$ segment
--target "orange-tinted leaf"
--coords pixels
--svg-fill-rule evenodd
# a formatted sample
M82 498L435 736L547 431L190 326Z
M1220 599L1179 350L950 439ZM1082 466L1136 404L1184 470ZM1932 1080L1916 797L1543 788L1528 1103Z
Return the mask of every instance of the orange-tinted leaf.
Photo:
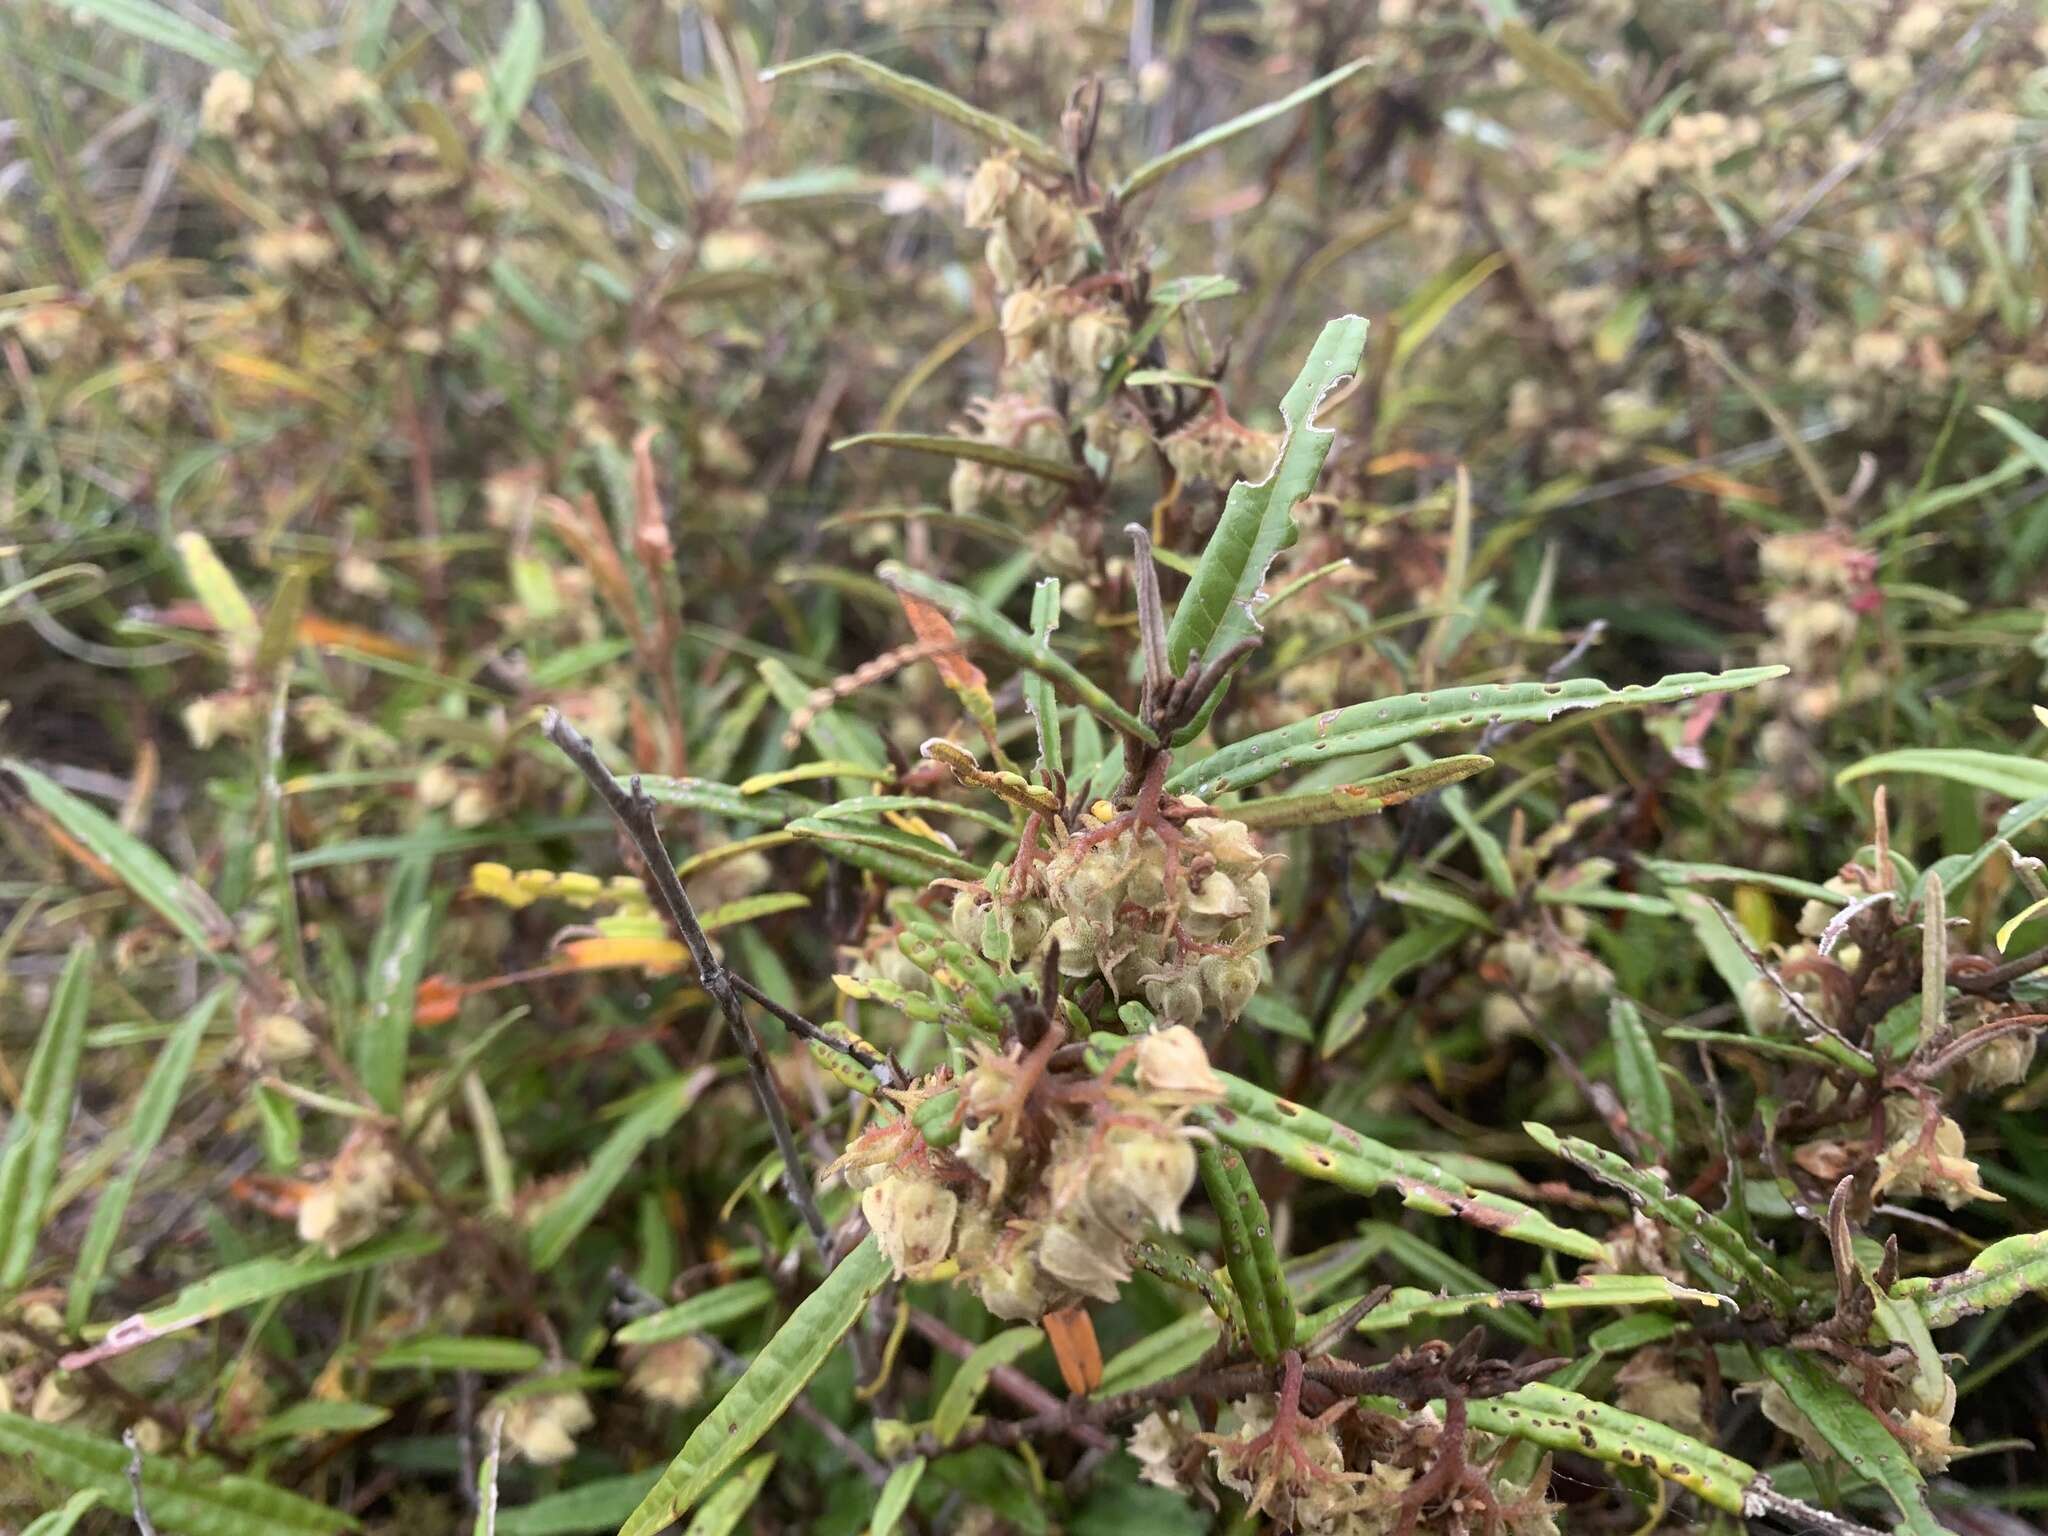
M1085 1308L1072 1307L1045 1314L1042 1325L1051 1344L1064 1382L1071 1394L1083 1396L1095 1390L1103 1380L1103 1361L1090 1314Z
M945 614L931 603L899 588L896 594L912 630L921 644L933 648L942 647L933 658L944 681L953 689L986 689L987 681L981 670L968 659L960 647L955 629Z
M414 1012L414 1022L417 1027L431 1028L450 1022L456 1017L467 989L449 977L438 974L425 978L417 988Z

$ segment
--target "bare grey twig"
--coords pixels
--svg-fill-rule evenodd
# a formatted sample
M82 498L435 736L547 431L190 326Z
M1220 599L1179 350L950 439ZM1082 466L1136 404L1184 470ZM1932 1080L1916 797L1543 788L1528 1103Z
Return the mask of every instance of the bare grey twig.
M745 1063L749 1079L785 1165L785 1185L821 1256L830 1261L831 1234L816 1204L792 1128L771 1077L760 1042L745 1015L740 986L713 951L658 831L652 799L645 794L636 775L628 789L604 764L589 741L552 708L543 721L543 733L567 756L601 797L639 852L670 925L692 956L701 987L716 1001Z

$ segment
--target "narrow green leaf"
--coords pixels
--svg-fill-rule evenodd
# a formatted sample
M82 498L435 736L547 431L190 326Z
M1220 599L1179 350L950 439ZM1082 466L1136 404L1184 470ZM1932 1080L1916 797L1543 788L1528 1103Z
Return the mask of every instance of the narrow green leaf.
M222 1473L218 1467L188 1467L173 1457L145 1456L142 1475L143 1495L149 1514L161 1530L181 1536L325 1536L361 1528L351 1516L249 1478ZM67 1487L98 1490L110 1508L127 1513L133 1510L133 1493L126 1477L131 1453L118 1441L61 1425L43 1424L16 1414L0 1412L0 1463L19 1457L49 1480Z
M722 1399L698 1425L656 1485L621 1527L618 1536L654 1536L687 1513L781 1418L793 1400L826 1361L893 1271L871 1233L794 1312Z
M774 1286L765 1278L749 1277L706 1291L675 1306L639 1319L619 1329L614 1340L621 1345L644 1345L713 1329L763 1310L775 1300Z
M657 1480L658 1474L652 1470L594 1480L512 1509L500 1508L496 1536L594 1536L615 1531L637 1508Z
M1206 1144L1198 1147L1198 1166L1221 1230L1224 1254L1249 1342L1259 1358L1273 1361L1296 1340L1296 1321L1294 1304L1282 1275L1268 1210L1239 1152Z
M308 1399L296 1403L268 1417L244 1438L251 1443L268 1443L281 1440L319 1437L331 1434L353 1434L377 1427L392 1418L391 1410L380 1405L360 1402Z
M116 1352L274 1298L285 1296L338 1277L422 1257L440 1250L446 1239L434 1233L399 1233L370 1241L332 1259L311 1247L290 1258L270 1257L242 1262L184 1287L167 1304L130 1317L107 1332L101 1351Z
M1431 921L1407 929L1389 941L1373 956L1360 976L1339 997L1332 1011L1320 1052L1326 1060L1344 1049L1365 1027L1370 1006L1403 977L1448 951L1466 937L1470 929L1461 922Z
M124 1167L108 1182L96 1204L73 1271L67 1299L66 1322L73 1332L79 1331L87 1320L93 1295L111 1257L123 1218L143 1171L169 1125L202 1038L230 991L222 986L209 994L178 1023L164 1044L129 1117L130 1139Z
M657 162L684 207L692 206L696 198L679 145L687 141L697 148L714 147L709 140L663 121L641 87L630 64L603 23L591 11L588 0L561 0L561 7L586 54L600 89L614 104L631 135Z
M0 761L0 766L19 780L32 802L112 869L126 887L194 945L203 954L233 969L233 965L217 953L217 946L226 936L213 933L205 916L217 916L194 887L191 891L162 856L95 808L22 761L11 759Z
M1294 509L1313 489L1336 436L1334 428L1316 426L1314 416L1324 397L1344 378L1357 372L1369 327L1363 317L1348 315L1326 324L1280 407L1286 431L1273 470L1259 483L1240 481L1231 488L1222 514L1204 547L1194 575L1175 608L1166 638L1170 669L1178 676L1194 657L1208 663L1241 640L1261 632L1254 609L1264 603L1263 586L1274 557L1297 540ZM1182 740L1194 739L1204 721L1198 721L1182 733Z
M1626 132L1634 130L1634 119L1617 94L1609 87L1596 80L1585 66L1533 31L1526 23L1518 19L1505 22L1498 31L1498 41L1530 75L1555 89L1606 126Z
M538 77L545 37L543 17L537 0L520 0L489 71L484 104L484 127L481 148L486 157L501 153L516 122L525 109Z
M1549 1450L1587 1456L1611 1465L1639 1468L1684 1487L1713 1507L1741 1516L1746 1495L1758 1480L1757 1469L1698 1440L1651 1420L1547 1384L1534 1382L1495 1398L1469 1400L1469 1422L1474 1429L1528 1441Z
M407 1077L406 1066L419 986L432 948L430 934L435 915L433 904L422 895L409 903L389 907L372 948L365 988L365 1017L356 1039L356 1067L375 1102L389 1115L402 1110Z
M1553 720L1569 712L1633 708L1746 689L1786 674L1783 666L1760 666L1715 674L1679 673L1647 685L1636 684L1614 689L1595 679L1456 687L1353 705L1248 738L1181 767L1169 779L1167 788L1208 799L1231 789L1244 789L1290 769L1386 750L1429 735L1499 723Z
M56 985L0 1155L0 1290L17 1290L29 1272L72 1115L96 954L90 940L80 940L71 950Z
M999 1367L1012 1364L1042 1344L1046 1336L1037 1325L1026 1325L1003 1330L977 1346L959 1366L934 1410L933 1431L941 1444L949 1444L962 1431L991 1374Z
M1369 56L1356 59L1279 98L1206 130L1139 166L1117 188L1117 197L1126 202L1194 158L1269 121L1286 114L1328 92L1374 62Z
M557 1264L589 1225L650 1143L667 1134L715 1076L713 1068L705 1067L670 1081L621 1121L605 1139L575 1182L545 1207L529 1231L529 1255L536 1270L545 1271Z
M897 1464L877 1497L867 1536L893 1536L897 1526L910 1504L927 1466L926 1457L918 1456Z
M1582 1139L1561 1137L1541 1123L1525 1122L1524 1129L1546 1151L1563 1157L1622 1192L1652 1216L1675 1227L1688 1242L1687 1253L1700 1259L1714 1276L1737 1291L1753 1293L1767 1302L1781 1317L1795 1314L1796 1299L1789 1283L1730 1225L1685 1195L1673 1192L1654 1170L1638 1168L1618 1156Z
M93 19L145 41L182 54L216 70L235 70L252 77L260 70L260 60L234 40L220 36L150 0L75 0L70 9L79 16Z
M1609 1035L1615 1052L1617 1091L1631 1127L1652 1141L1659 1155L1668 1157L1675 1148L1676 1122L1670 1087L1663 1077L1653 1041L1635 1003L1617 994L1611 1001L1608 1014Z
M2048 762L2011 754L1968 749L1910 748L1875 754L1840 771L1835 778L1839 785L1876 774L1928 775L1968 785L2019 800L2028 800L2048 794Z
M862 56L842 51L827 51L761 72L764 84L824 71L844 71L900 102L950 121L999 149L1013 151L1042 171L1062 173L1067 169L1065 157L1040 138L998 116L978 109L948 92Z
M889 431L858 434L832 442L832 452L863 446L885 447L945 458L970 460L1064 484L1077 486L1086 480L1086 471L1073 462L1042 457L995 442L946 435Z
M705 1501L684 1532L684 1536L727 1536L740 1523L759 1494L777 1459L773 1452L755 1457L718 1487Z
M970 593L893 562L885 562L876 572L884 582L939 607L958 628L963 628L988 641L1018 665L1049 680L1065 695L1074 699L1105 722L1145 743L1157 745L1156 736L1146 725L1055 652L1048 641L1036 639L988 604Z
M468 1336L435 1336L405 1340L380 1352L370 1364L373 1370L422 1369L432 1371L467 1371L514 1374L538 1369L545 1359L538 1347L518 1339Z
M1588 1273L1570 1282L1532 1289L1486 1290L1448 1296L1413 1286L1398 1286L1356 1326L1359 1333L1396 1332L1420 1322L1436 1323L1517 1306L1546 1311L1639 1307L1682 1303L1711 1307L1731 1306L1727 1299L1713 1292L1682 1286L1661 1276ZM1340 1315L1344 1303L1326 1311L1328 1319ZM1304 1319L1304 1333L1316 1319Z
M1267 830L1313 826L1371 815L1477 774L1493 766L1492 758L1471 754L1440 759L1349 784L1329 788L1264 797L1227 807L1227 814L1249 826Z
M69 1536L81 1518L91 1510L101 1507L105 1500L105 1495L99 1489L87 1488L74 1493L62 1507L39 1516L22 1529L21 1536Z
M1853 1472L1878 1484L1892 1499L1901 1517L1897 1529L1919 1536L1944 1536L1945 1528L1933 1517L1925 1501L1924 1479L1895 1435L1833 1372L1805 1354L1789 1348L1775 1347L1756 1351L1764 1369L1811 1424L1820 1437Z

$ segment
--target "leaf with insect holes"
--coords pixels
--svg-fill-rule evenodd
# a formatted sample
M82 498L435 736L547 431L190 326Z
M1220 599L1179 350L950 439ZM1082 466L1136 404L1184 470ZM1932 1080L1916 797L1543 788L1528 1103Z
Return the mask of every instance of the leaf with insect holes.
M1561 1137L1547 1126L1525 1121L1524 1129L1538 1145L1627 1194L1630 1199L1653 1217L1674 1227L1687 1241L1687 1253L1698 1258L1715 1277L1739 1292L1748 1291L1766 1301L1777 1314L1789 1317L1797 1311L1793 1288L1733 1227L1686 1196L1670 1190L1657 1170L1639 1167L1583 1139Z
M1219 1073L1225 1088L1224 1112L1204 1108L1194 1116L1223 1142L1245 1153L1266 1152L1298 1174L1367 1195L1389 1187L1398 1190L1409 1208L1460 1219L1500 1235L1587 1259L1606 1260L1607 1246L1593 1235L1560 1226L1545 1214L1513 1198L1478 1189L1425 1157L1391 1148L1321 1114L1229 1074ZM1116 1037L1102 1037L1105 1046Z
M871 1232L795 1310L708 1415L699 1423L653 1489L619 1529L618 1536L655 1536L689 1511L778 1421L865 1311L869 1302L894 1271Z
M1772 665L1708 673L1673 674L1651 684L1633 684L1617 689L1595 679L1456 687L1352 705L1247 738L1178 768L1168 779L1167 789L1208 798L1232 789L1242 790L1289 770L1387 750L1429 735L1499 723L1553 720L1569 712L1596 712L1688 701L1700 695L1739 691L1787 674L1787 667Z
M1315 424L1314 416L1326 395L1360 365L1368 328L1365 318L1351 315L1327 323L1280 406L1285 432L1275 463L1266 477L1255 484L1240 480L1230 490L1222 514L1204 546L1193 577L1176 606L1166 637L1169 670L1178 677L1194 658L1208 664L1239 641L1261 632L1254 608L1263 601L1262 588L1274 558L1297 540L1294 509L1314 488L1335 438L1335 428ZM1179 741L1192 740L1205 724L1216 694L1199 719L1182 731Z
M1916 1303L1929 1328L1942 1328L1972 1316L2010 1304L2026 1294L2048 1292L2048 1232L2014 1234L1980 1251L1965 1270L1937 1277L1915 1276L1899 1280L1893 1287L1892 1295Z
M1271 1217L1239 1151L1203 1142L1197 1146L1197 1165L1219 1227L1223 1249L1248 1344L1261 1360L1276 1361L1283 1350L1293 1347L1296 1323L1293 1301L1284 1280L1274 1243Z
M1531 1383L1495 1398L1469 1400L1467 1405L1471 1428L1527 1441L1548 1450L1586 1456L1609 1465L1637 1468L1680 1485L1713 1507L1738 1515L1744 1513L1745 1499L1759 1479L1754 1467L1658 1422L1545 1383Z

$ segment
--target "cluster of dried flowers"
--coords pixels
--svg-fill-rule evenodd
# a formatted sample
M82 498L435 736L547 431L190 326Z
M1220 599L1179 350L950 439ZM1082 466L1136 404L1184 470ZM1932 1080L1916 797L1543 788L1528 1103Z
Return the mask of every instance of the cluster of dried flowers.
M1179 1231L1179 1210L1196 1177L1196 1155L1184 1119L1189 1108L1221 1097L1221 1086L1194 1031L1179 1025L1141 1036L1099 1077L1052 1067L1066 1031L1053 1024L1033 1047L978 1045L973 1063L956 1081L944 1070L896 1096L904 1114L857 1137L833 1168L861 1193L861 1208L900 1276L923 1279L953 1276L1000 1318L1031 1320L1086 1298L1110 1303L1131 1274L1131 1248L1154 1230ZM917 1106L956 1087L959 1094L957 1140L949 1147L932 1145L912 1121ZM1115 1080L1134 1062L1134 1082Z

